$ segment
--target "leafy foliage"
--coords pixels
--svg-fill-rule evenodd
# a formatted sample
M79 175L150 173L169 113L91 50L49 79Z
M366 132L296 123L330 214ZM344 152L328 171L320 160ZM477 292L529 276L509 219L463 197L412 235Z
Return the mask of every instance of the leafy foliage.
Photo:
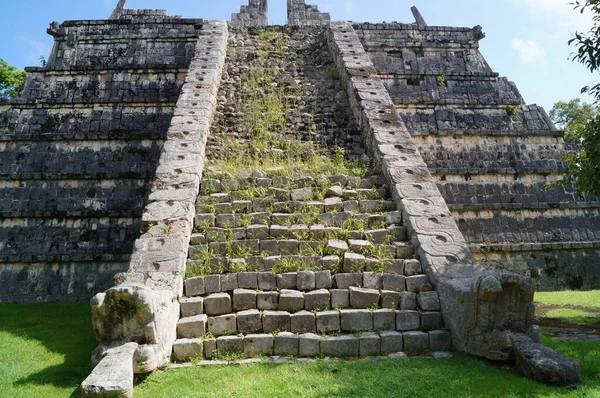
M598 107L584 103L579 99L575 99L568 102L560 102L556 103L550 114L553 121L565 130L565 139L579 146L579 152L565 156L564 160L568 166L568 173L558 184L566 188L570 188L574 185L581 194L588 194L600 197L600 155L600 113Z
M0 99L9 99L13 98L17 96L23 84L25 78L26 72L15 67L9 64L4 60L0 58Z

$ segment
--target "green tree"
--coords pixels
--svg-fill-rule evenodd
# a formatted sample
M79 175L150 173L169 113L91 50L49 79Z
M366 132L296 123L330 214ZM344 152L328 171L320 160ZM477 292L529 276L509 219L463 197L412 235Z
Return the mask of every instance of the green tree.
M23 84L25 78L26 72L8 64L6 61L0 58L0 98L5 99L9 99L13 98L17 96Z
M579 152L565 156L564 160L568 166L568 174L557 184L568 189L574 185L578 192L595 196L600 198L600 111L598 107L590 104L584 103L579 98L566 102L560 102L556 103L550 113L551 120L565 131L565 139L579 146Z

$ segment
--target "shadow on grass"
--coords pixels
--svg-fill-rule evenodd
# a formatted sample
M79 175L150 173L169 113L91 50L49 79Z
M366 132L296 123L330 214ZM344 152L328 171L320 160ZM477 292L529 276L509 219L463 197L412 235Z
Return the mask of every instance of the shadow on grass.
M96 344L92 328L89 304L61 303L50 304L0 304L0 331L7 334L4 344L9 344L0 355L0 368L2 358L9 362L11 371L7 379L8 385L26 394L29 388L34 389L38 386L50 386L61 389L75 388L71 396L78 396L78 386L90 371L90 355ZM34 392L28 396L37 396Z
M431 396L456 397L560 397L579 398L600 396L600 343L564 342L546 339L553 346L581 361L582 367L582 383L574 388L555 388L543 385L523 377L512 367L486 361L456 353L453 358L437 360L424 358L412 358L408 360L351 361L325 362L321 361L313 364L274 365L268 364L215 367L194 367L153 374L143 383L135 387L135 397L184 397L188 396L219 397L404 397Z

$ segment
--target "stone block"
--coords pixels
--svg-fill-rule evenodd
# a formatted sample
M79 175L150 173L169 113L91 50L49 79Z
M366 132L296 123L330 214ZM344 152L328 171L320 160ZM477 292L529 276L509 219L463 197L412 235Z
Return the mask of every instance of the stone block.
M338 309L347 308L350 306L349 301L349 293L348 289L330 289L331 299L331 304L332 308L340 308Z
M340 332L340 313L337 311L325 311L321 312L316 312L316 327L318 333L323 333Z
M273 262L279 259L279 248L278 244L276 240L261 240L259 244L260 249L263 253L273 256L265 258L265 269L273 269ZM266 260L269 259L269 261Z
M426 292L422 292L417 295L417 302L420 308L424 311L438 311L441 309L440 302L438 297L438 293L435 291L430 291Z
M529 341L519 341L514 346L517 368L528 377L543 383L558 386L576 385L579 381L580 371L580 365L574 360L563 354L537 343Z
M384 261L384 273L395 274L400 274L400 275L404 274L404 260L400 259L389 259Z
M249 357L256 357L262 355L272 355L274 346L274 338L272 334L249 334L244 337L244 354Z
M279 332L274 338L274 355L297 356L299 352L299 338L296 334L288 332Z
M435 330L443 328L443 320L441 312L421 312L421 330L427 331L430 330Z
M342 336L325 336L321 341L321 353L326 356L341 357L359 357L359 340L357 337L349 335L344 335Z
M420 325L420 315L418 311L404 310L396 311L396 330L402 331L406 331L419 329Z
M417 295L415 293L407 292L400 293L399 309L402 310L414 310L417 308L416 305L416 299Z
M250 310L242 311L237 314L237 327L240 333L245 334L243 335L261 332L263 330L262 323L262 317L260 311L253 309L255 310Z
M405 276L396 274L391 274L383 273L383 290L389 290L398 292L402 292L406 290L406 286L405 281L406 280Z
M179 319L177 323L177 334L179 338L196 338L203 337L206 333L206 326L208 318L207 315L202 314L198 315Z
M390 309L394 310L398 309L398 307L400 300L400 294L402 293L386 290L382 290L381 293L380 307L384 309Z
M332 278L330 270L325 270L321 271L315 272L315 289L330 289L332 286Z
M428 331L429 339L429 350L434 351L447 351L453 349L451 331L434 330L429 332Z
M204 354L205 358L211 359L216 357L218 353L217 348L217 339L215 338L207 338L209 339L204 339Z
M284 289L280 291L279 300L279 310L286 311L291 313L300 311L304 309L304 294L300 291Z
M307 311L318 310L325 310L330 308L330 294L329 290L323 289L310 291L304 294L304 307Z
M279 253L283 256L294 256L299 254L299 244L298 240L280 240L279 243Z
M290 320L290 313L283 311L271 311L265 310L263 313L263 330L265 333L269 333L285 331L291 331Z
M257 289L258 287L258 273L256 272L242 272L238 274L238 287L242 289Z
M331 255L341 255L349 250L349 246L347 242L343 240L335 239L330 239L327 244L325 248L326 253L330 254Z
M417 331L411 331L403 333L404 345L404 351L409 354L415 355L417 354L421 354L429 350L429 337L428 333Z
M259 272L257 276L258 284L258 289L265 291L269 290L273 290L277 288L277 275L273 272Z
M359 287L357 286L362 286L363 279L362 277L362 273L341 273L335 275L334 278L337 289L347 289L352 286Z
M231 292L238 288L238 274L234 273L228 273L230 274L225 274L221 275L221 290L224 292Z
M341 258L336 255L330 255L323 257L320 261L320 267L325 270L338 271L340 267L340 259Z
M373 331L373 319L372 312L368 310L364 309L342 309L340 312L341 327L342 331L348 331L352 332L361 331Z
M233 310L237 312L238 311L242 311L250 309L257 309L257 293L255 290L243 289L235 289L233 292Z
M365 255L348 252L344 253L343 272L346 273L361 273L364 271L366 264L366 260Z
M232 308L231 299L230 295L226 293L215 293L208 296L204 298L204 312L208 315L218 315L227 314L232 312Z
M314 188L309 187L305 188L295 189L290 191L291 199L294 201L308 201L312 200L314 196L313 189Z
M373 312L373 326L374 330L379 331L388 331L395 330L396 322L396 315L394 310L388 309L381 309Z
M196 338L194 339L179 339L174 342L173 347L173 353L172 357L173 361L178 362L184 362L188 361L192 359L201 358L203 355L203 343L202 339Z
M296 334L309 333L316 333L316 328L315 315L311 312L305 311L301 311L290 315L292 316L290 318L291 328L291 332Z
M407 276L413 276L423 274L422 267L420 261L415 259L404 260L404 274Z
M205 294L205 290L204 277L192 277L194 278L189 278L185 280L185 292L186 296L191 297L203 295Z
M407 243L401 242L397 242L393 245L396 247L396 257L400 259L410 259L414 256L415 248L413 245Z
M406 290L413 293L418 293L420 292L423 285L425 285L429 284L429 278L425 275L418 275L414 276L411 276L406 278Z
M217 293L221 292L221 288L220 279L221 275L217 274L215 275L208 275L204 277L204 284L205 294L216 293Z
M380 294L378 290L354 287L349 287L350 306L356 308L369 308L378 307L380 298Z
M204 299L201 297L192 297L190 298L180 299L181 317L189 317L201 314L203 313L204 305L203 307Z
M297 274L296 272L292 272L290 273L278 274L277 277L277 287L280 289L296 289L297 285Z
M236 354L244 354L244 338L239 336L222 336L217 338L217 347L219 355Z
M275 310L279 309L278 304L279 293L275 291L270 291L266 292L257 292L257 308L260 310Z
M381 289L383 285L382 284L382 274L377 272L366 272L364 273L363 274L363 287L369 289Z
M317 357L320 353L320 345L321 337L315 334L311 333L306 333L298 336L299 344L299 351L298 355L301 357Z
M369 332L367 333L362 333L359 337L359 357L375 356L380 354L380 337L377 333Z
M311 271L298 271L297 274L297 286L298 290L306 291L315 289L315 273Z
M236 333L237 329L236 314L227 314L208 318L208 330L213 336L231 335Z
M394 331L384 331L380 333L381 347L381 354L388 354L400 352L404 351L403 341L403 337L402 333Z

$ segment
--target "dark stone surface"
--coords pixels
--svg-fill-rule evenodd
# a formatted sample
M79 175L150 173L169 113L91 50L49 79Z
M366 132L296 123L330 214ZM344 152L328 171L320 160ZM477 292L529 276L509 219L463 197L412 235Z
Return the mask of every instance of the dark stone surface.
M556 386L565 386L579 383L580 367L578 363L570 358L543 345L531 342L517 342L514 347L516 358L517 367L528 377L543 383Z

